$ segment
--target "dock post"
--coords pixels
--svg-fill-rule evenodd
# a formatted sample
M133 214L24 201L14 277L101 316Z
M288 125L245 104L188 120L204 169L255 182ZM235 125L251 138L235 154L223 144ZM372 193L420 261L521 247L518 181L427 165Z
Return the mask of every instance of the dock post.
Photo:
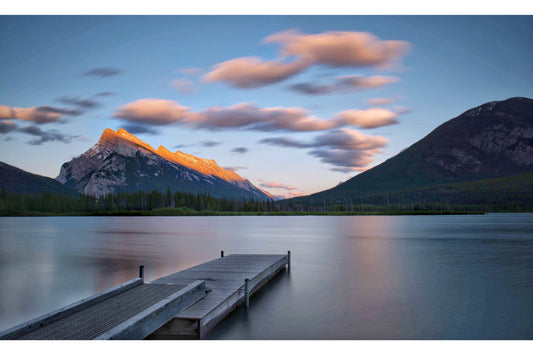
M221 251L221 258L225 257L224 256L224 251Z
M243 281L245 281L244 288L245 302L246 308L249 308L249 279L247 278Z
M288 260L287 264L288 268L288 271L290 271L291 263L291 252L289 249L288 254Z
M144 279L144 265L140 265L139 268L139 278Z

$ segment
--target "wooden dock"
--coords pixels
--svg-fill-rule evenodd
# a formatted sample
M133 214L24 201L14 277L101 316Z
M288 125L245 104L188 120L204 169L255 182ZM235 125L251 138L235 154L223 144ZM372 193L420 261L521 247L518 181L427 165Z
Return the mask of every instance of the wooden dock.
M269 280L286 267L290 267L290 253L281 255L249 254L239 254L224 256L223 251L220 258L196 266L161 278L145 284L141 265L139 277L102 293L88 298L17 326L0 333L0 339L27 340L136 339L167 337L202 339L210 330L239 305L244 304L248 306L250 296Z

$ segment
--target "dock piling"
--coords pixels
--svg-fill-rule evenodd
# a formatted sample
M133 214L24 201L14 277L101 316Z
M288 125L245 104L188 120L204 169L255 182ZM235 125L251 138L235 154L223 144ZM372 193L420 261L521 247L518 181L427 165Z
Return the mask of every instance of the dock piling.
M221 258L225 257L224 256L224 251L221 251Z
M288 254L288 259L287 263L288 271L290 271L291 263L291 252L289 249Z
M139 268L139 278L143 279L144 277L144 265L140 265Z
M250 294L249 289L249 279L247 278L243 281L245 282L244 286L244 290L245 302L246 308L249 308L249 298Z

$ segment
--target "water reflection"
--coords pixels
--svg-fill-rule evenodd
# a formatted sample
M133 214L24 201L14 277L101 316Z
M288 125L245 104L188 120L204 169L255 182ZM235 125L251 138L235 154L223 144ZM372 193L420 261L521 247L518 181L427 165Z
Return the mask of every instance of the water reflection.
M283 253L292 250L292 268L290 273L284 273L264 290L253 297L249 311L240 309L209 335L213 339L531 339L533 332L533 221L531 213L477 216L368 216L346 217L331 216L297 217L126 217L0 218L0 329L4 329L137 277L139 264L145 264L145 278L149 281L218 257L221 250L230 253Z

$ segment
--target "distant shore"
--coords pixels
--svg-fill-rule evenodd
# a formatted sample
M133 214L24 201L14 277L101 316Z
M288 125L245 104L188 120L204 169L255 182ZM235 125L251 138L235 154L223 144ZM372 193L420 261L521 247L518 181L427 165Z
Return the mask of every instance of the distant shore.
M123 216L215 216L359 216L372 215L376 216L413 215L477 215L486 214L486 212L480 211L356 211L338 212L340 211L324 212L292 211L268 212L231 212L209 211L201 211L174 209L157 209L150 211L117 211L86 213L56 213L33 211L19 211L11 213L1 213L0 217L44 217L67 216L114 216L118 217ZM528 212L526 211L512 211L515 212Z

